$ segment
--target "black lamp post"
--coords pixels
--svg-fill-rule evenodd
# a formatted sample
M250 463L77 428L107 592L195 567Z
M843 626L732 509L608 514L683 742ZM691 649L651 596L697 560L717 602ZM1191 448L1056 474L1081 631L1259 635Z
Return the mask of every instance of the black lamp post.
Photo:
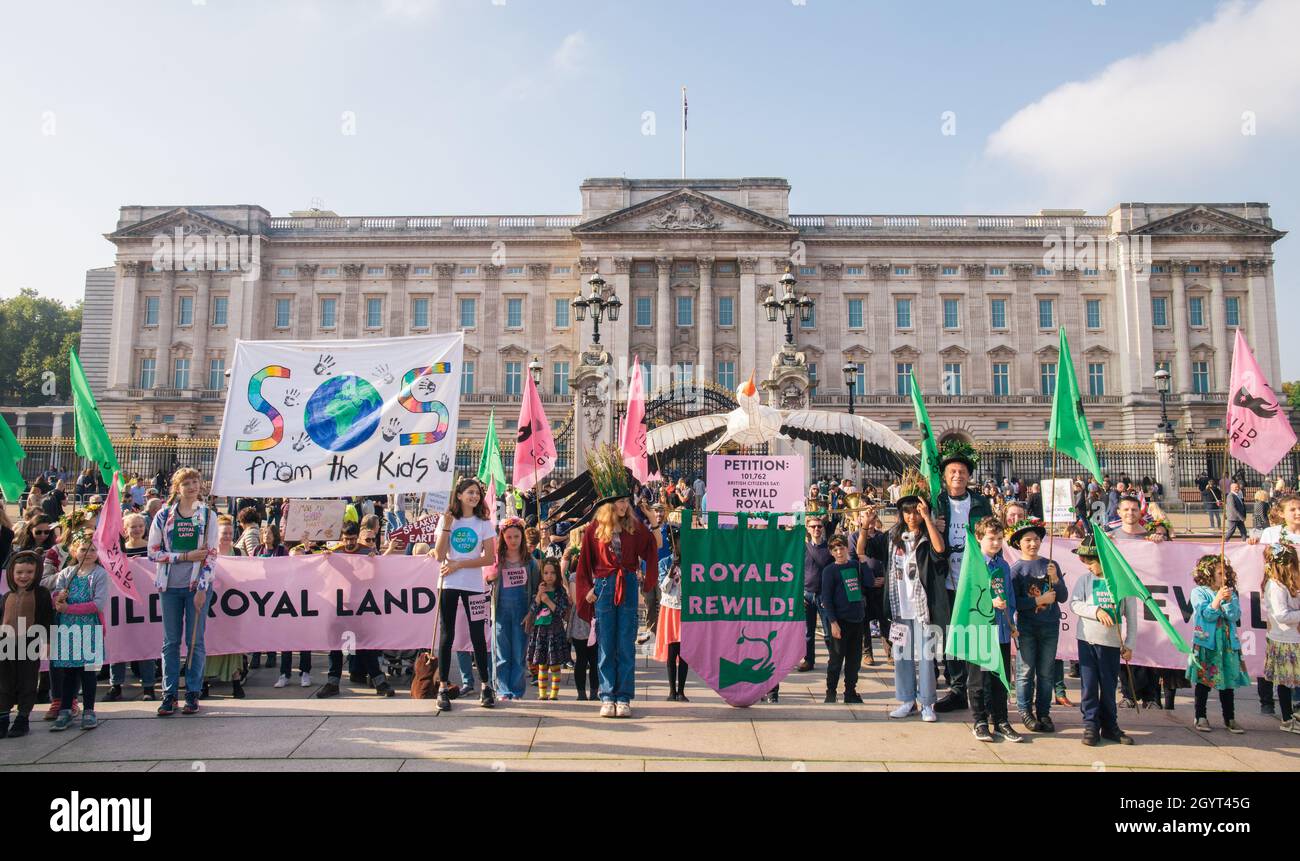
M599 329L602 318L607 314L610 322L617 322L622 303L616 295L606 296L605 292L606 282L597 272L589 279L590 293L586 298L579 294L571 303L578 323L585 321L587 311L590 309L593 321L593 340L595 344L600 345Z
M544 367L539 357L534 356L528 367L530 373L532 377L535 386L540 388Z
M790 346L794 345L793 322L797 313L802 323L811 322L815 301L807 296L797 297L795 293L796 280L788 268L779 281L782 289L782 295L778 300L774 291L770 291L763 304L770 322L776 322L778 311L782 316L786 326L786 344Z
M857 366L852 363L846 363L842 369L849 397L848 406L848 411L851 416L855 413L855 394L857 371Z
M1172 429L1167 416L1167 398L1170 391L1170 372L1162 367L1157 370L1154 377L1161 404L1161 421L1160 427L1163 433L1171 433Z

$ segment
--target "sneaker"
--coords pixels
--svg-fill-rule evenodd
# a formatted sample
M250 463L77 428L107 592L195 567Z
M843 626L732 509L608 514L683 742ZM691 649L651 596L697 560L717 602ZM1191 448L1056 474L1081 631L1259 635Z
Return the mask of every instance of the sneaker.
M176 701L176 697L172 695L165 695L160 705L157 710L157 715L164 717L173 715L175 711Z
M973 726L973 734L976 740L983 742L990 742L994 741L994 736L990 733L988 725L981 723Z
M1275 715L1275 707L1273 703L1261 703L1260 712L1264 715Z
M354 672L349 674L349 681L355 684L369 684L369 678L364 673Z
M677 702L689 702L688 697L682 692L677 692Z
M25 715L18 715L14 720L13 725L8 729L8 738L15 738L25 736L30 732L29 717Z
M77 699L73 699L72 708L71 710L73 719L78 719L81 713L81 708Z
M615 713L617 718L630 718L632 714L630 703L624 702L616 703L616 709Z
M855 691L846 691L843 698L843 702L846 704L862 704L863 700L859 694Z
M1119 704L1119 708L1130 709L1135 709L1137 704L1131 699L1126 697L1121 700Z
M936 711L942 713L968 709L968 704L966 697L961 695L955 695L951 693L936 703Z
M85 711L81 719L80 729L84 731L96 729L98 725L97 717L93 711Z
M1086 746L1094 747L1099 743L1099 734L1096 729L1085 727L1083 733L1082 743Z
M611 701L603 701L599 713L602 718L612 718L616 716L616 705Z
M60 710L53 724L50 729L51 732L59 732L68 729L72 722L72 716L70 710Z
M887 716L892 719L902 719L911 715L915 710L915 702L901 704ZM933 711L933 707L929 707Z
M61 704L59 700L55 699L51 701L51 702L49 707L41 719L47 721L52 721L56 719L61 709Z
M1100 733L1100 737L1107 740L1116 742L1123 745L1134 745L1134 740L1121 730L1117 729L1113 731L1104 731Z
M315 696L322 699L331 697L337 695L340 691L339 684L332 682L328 682L317 691Z
M921 712L921 720L924 722L936 722L938 719L934 706L923 706Z
M1039 731L1045 733L1055 733L1056 731L1054 724L1049 716L1043 716L1038 719Z
M485 685L482 689L480 693L479 703L481 707L488 708L494 707L495 703L495 693L490 687Z
M1282 721L1278 728L1284 732L1294 732L1295 723L1294 718L1290 720Z
M181 712L185 715L195 714L200 710L199 697L187 692L185 704L182 708Z
M1291 727L1289 731L1293 733L1300 734L1300 720L1295 720L1294 717L1291 723Z
M797 672L809 672L814 668L814 664L806 660L802 660L797 667Z
M552 690L547 698L550 701L558 701L558 691Z
M1032 733L1041 732L1041 724L1032 713L1021 712L1019 716L1022 724L1026 730Z
M449 711L451 707L449 692L446 685L440 685L436 697L436 703L438 711Z
M643 645L649 641L653 635L648 629L637 636L636 641L636 645Z
M232 680L232 698L241 699L245 698L245 694L241 680Z
M383 697L391 697L395 696L395 690L387 680L383 680L375 685L375 690L377 695Z
M1205 733L1211 732L1212 728L1209 723L1207 718L1196 718L1194 726L1195 730Z
M1023 737L1011 726L1009 722L996 723L994 729L997 735L1002 737L1008 742L1017 743L1023 741Z
M1234 720L1225 720L1225 729L1232 734L1244 734L1245 730Z
M250 669L261 669L261 653L255 653L252 657L250 663Z
M300 677L300 687L311 687L312 682L310 673L305 672L301 672Z
M144 687L142 691L140 698L143 701L154 701L157 699L154 687Z
M123 694L121 685L112 685L109 691L104 698L106 702L119 702L122 698Z
M824 703L831 704L837 702L837 693L834 691L830 691L825 694Z
M666 701L672 702L676 702L678 698L676 692L672 691L666 696Z
M273 685L274 688L283 688L287 686L290 680L288 675L281 674Z

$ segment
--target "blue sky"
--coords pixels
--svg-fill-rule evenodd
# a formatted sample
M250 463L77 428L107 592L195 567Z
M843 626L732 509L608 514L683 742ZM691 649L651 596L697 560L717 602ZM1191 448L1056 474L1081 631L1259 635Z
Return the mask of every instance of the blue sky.
M689 86L691 111L687 172L693 176L784 176L792 182L792 210L807 213L1021 213L1066 206L1101 213L1119 201L1267 201L1280 229L1300 228L1295 152L1300 151L1300 55L1289 42L1300 27L1300 3L1286 0L1223 3L1206 0L1037 0L1033 2L854 2L767 0L716 2L562 2L558 0L384 0L373 2L171 0L167 2L22 4L5 11L13 39L0 56L0 250L6 263L0 294L26 286L68 300L81 294L84 269L111 262L112 246L104 240L122 204L254 203L280 215L319 202L344 214L576 213L579 182L587 176L677 176L680 86ZM1280 329L1300 323L1288 237L1275 247ZM1283 338L1283 377L1300 378L1300 344ZM1253 112L1255 134L1241 134L1245 111ZM956 134L941 133L948 111L955 113ZM654 112L654 134L645 134L645 112ZM354 119L355 134L345 134L345 111Z

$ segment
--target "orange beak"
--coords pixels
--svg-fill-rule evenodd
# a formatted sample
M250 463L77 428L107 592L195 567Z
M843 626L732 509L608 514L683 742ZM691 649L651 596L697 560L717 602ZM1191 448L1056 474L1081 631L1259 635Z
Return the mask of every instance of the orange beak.
M746 396L753 397L756 393L756 387L754 381L754 372L751 372L751 375L748 381L741 387L740 392Z

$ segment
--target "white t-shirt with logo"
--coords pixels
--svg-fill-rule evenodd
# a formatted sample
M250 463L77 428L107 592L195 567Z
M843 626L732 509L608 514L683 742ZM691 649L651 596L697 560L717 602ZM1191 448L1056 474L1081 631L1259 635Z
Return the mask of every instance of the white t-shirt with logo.
M448 546L448 559L457 561L480 558L482 541L496 538L496 531L488 521L475 517L464 517L453 520ZM483 576L486 568L481 567L460 569L446 576L443 582L443 588L456 589L476 593L481 593L487 591Z
M969 491L963 499L949 498L949 516L947 524L947 534L948 546L952 548L964 548L967 538L967 528L969 521L972 498ZM946 582L946 588L954 591L957 587L961 570L963 553L954 549L949 558L949 570Z

